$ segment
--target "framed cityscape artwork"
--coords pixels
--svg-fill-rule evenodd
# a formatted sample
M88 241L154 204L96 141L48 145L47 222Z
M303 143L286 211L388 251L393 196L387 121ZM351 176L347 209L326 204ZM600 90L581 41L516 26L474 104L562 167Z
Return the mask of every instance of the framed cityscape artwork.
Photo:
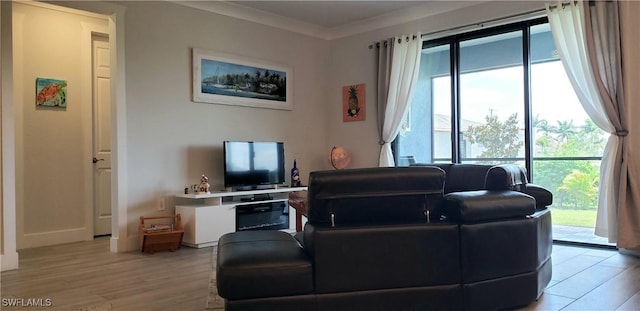
M287 66L270 62L229 54L193 48L192 52L193 70L193 101L197 102L265 108L275 109L292 110L293 106L292 95L292 69Z

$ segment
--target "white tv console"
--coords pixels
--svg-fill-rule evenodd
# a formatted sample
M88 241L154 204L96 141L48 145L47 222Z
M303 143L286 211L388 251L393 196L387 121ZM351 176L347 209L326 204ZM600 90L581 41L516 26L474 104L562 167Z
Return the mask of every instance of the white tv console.
M261 203L280 202L287 202L289 192L307 190L307 187L277 187L279 188L242 191L225 191L208 193L182 194L176 195L175 214L180 213L184 229L183 245L199 248L217 245L217 241L222 235L236 230L236 206ZM295 221L296 213L295 209L289 207L289 227L288 232L295 232ZM257 201L250 200L255 196L269 196L270 198Z

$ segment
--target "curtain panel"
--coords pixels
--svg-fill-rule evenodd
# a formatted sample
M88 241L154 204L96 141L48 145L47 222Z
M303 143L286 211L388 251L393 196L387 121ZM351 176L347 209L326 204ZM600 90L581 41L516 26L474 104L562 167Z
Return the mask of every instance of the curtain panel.
M402 121L409 107L417 83L422 45L421 33L415 35L406 35L383 41L378 43L378 74L377 78L378 84L378 127L381 147L379 161L379 167L396 166L391 149L391 143L399 133Z
M624 224L621 228L621 212L628 210L637 210L637 204L627 199L629 180L628 163L629 157L625 155L627 148L627 107L625 103L623 80L619 14L617 2L596 1L595 6L583 1L567 3L558 3L556 8L552 9L547 4L547 11L553 36L563 64L576 94L589 117L603 130L610 133L604 152L600 172L600 185L597 218L595 233L608 238L610 242L617 242L619 247L630 248L637 247L639 236L631 237L625 232L634 233L637 229L630 228L635 224Z
M640 128L640 123L631 121L640 118L640 88L636 87L640 84L640 40L637 40L640 36L640 2L634 1L617 1L620 26L620 33L622 68L622 79L624 83L624 101L626 108L626 126L629 134L625 137L624 155L627 165L626 177L626 195L620 205L618 216L619 223L618 228L618 246L625 249L635 250L635 256L640 256L640 162L632 160L639 158L640 148L640 136L637 132Z

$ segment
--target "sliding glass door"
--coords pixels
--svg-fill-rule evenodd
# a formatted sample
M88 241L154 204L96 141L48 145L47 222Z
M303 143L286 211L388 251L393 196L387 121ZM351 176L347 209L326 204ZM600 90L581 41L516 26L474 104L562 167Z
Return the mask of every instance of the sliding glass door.
M554 194L552 213L554 221L554 238L576 242L601 243L606 241L593 235L599 183L599 169L606 136L587 116L572 89L556 50L549 26L544 18L424 42L417 91L394 146L398 165L408 165L412 163L476 163L481 164L516 163L527 167L532 182L544 186Z
M567 241L603 244L607 244L606 239L594 236L593 229L595 225L598 196L600 162L606 141L606 134L597 127L586 114L573 90L559 57L553 49L551 57L545 56L549 49L540 48L554 46L549 23L531 26L531 48L534 61L531 66L531 110L532 120L531 125L533 166L532 171L532 180L554 192L554 203L552 209L554 228L554 238Z
M524 165L524 88L522 30L508 32L460 41L460 70L459 103L460 107L459 122L460 137L459 142L460 162L485 164L498 163L519 163Z
M401 166L408 165L416 162L425 163L443 162L448 163L452 161L451 119L452 85L450 62L451 58L451 51L450 44L436 43L422 50L420 69L418 83L411 106L404 120L399 136L403 143L394 145L394 151L397 159L396 163Z

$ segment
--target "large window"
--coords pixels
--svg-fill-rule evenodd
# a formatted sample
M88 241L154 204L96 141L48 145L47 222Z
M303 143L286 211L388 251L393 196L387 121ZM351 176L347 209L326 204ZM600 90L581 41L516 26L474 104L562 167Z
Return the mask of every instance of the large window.
M537 19L424 42L417 90L399 135L394 144L394 152L399 166L415 163L517 163L527 167L532 181L554 192L554 224L587 227L594 226L599 182L599 167L606 137L587 116L574 93L558 56L546 19Z

